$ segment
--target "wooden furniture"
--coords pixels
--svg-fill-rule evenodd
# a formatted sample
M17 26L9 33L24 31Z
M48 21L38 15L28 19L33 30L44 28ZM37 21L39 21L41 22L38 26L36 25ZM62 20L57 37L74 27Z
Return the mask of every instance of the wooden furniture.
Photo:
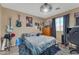
M44 35L51 36L52 32L52 30L50 26L45 26L42 30L42 34Z

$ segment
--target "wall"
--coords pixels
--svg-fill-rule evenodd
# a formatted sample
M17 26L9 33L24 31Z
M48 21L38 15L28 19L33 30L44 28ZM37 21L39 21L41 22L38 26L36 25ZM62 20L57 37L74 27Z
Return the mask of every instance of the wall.
M70 18L69 23L70 21L69 27L71 27L75 26L76 22L75 20L76 20L74 16L74 13L79 12L79 8L75 8L75 9L70 10L63 13L52 16L46 19L57 18L55 17L60 17L67 14L70 14ZM61 38L62 32L57 32L56 35L57 37L56 38L59 43L61 40ZM45 21L46 21L46 20L45 19Z
M1 4L0 6L0 25L1 23ZM0 39L1 37L1 24L0 26ZM1 48L1 39L0 41L0 50Z
M33 30L29 30L29 29L33 29L34 32L35 31L37 30L34 30L34 28L29 28L28 27L28 30L26 26L25 27L26 23L25 17L28 16L32 16L33 18L33 22L39 22L39 23L43 22L43 19L37 17L24 13L16 11L10 9L4 8L3 7L1 8L1 7L0 5L0 14L1 16L1 13L2 12L2 16L3 17L0 17L0 20L2 18L0 25L1 25L0 31L1 29L1 35L3 36L5 33L6 26L8 23L9 16L10 17L12 17L12 24L14 28L14 32L16 33L16 37L13 39L12 44L15 45L15 40L17 36L18 38L19 34L17 33L22 33L22 31L29 32L27 31L31 31ZM69 23L70 27L73 27L75 25L75 21L74 14L75 12L79 12L79 8L77 8L69 11L67 11L65 12L51 17L50 17L46 19L51 19L51 18L63 16L63 15L70 14L70 25ZM18 19L17 16L19 13L21 15L22 27L23 28L17 28L15 25L16 20ZM60 42L61 40L61 36L62 32L58 32L56 33L57 35L57 41L59 41ZM25 28L27 29L25 30L24 31ZM2 9L2 11L1 12L1 10ZM46 20L45 19L45 21L46 21ZM59 37L59 35L60 35L60 36Z
M1 32L2 36L6 33L5 30L6 29L6 25L8 25L9 20L8 22L9 17L12 17L12 24L14 31L14 32L16 35L15 39L14 37L12 40L12 45L16 45L15 44L16 37L21 37L19 36L24 32L35 31L39 31L37 30L33 27L28 28L27 26L26 28L26 21L25 17L28 16L34 17L33 18L33 25L35 22L42 23L43 21L41 18L37 17L24 13L16 11L10 9L4 8L2 8L2 18L1 25L2 29L1 27ZM20 14L21 16L22 27L21 28L17 28L16 25L16 20L18 19L17 15ZM20 33L20 34L19 35L19 33Z

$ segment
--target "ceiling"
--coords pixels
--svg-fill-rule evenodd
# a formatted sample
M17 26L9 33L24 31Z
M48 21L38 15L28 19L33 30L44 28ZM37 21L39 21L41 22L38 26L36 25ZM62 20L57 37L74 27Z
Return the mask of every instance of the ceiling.
M44 3L2 3L1 5L4 7L15 10L22 12L27 13L31 15L37 16L38 17L45 18L56 15L57 14L62 13L69 10L79 7L79 2L78 4L76 3L49 3L51 4L53 8L51 12L46 13L40 12L40 6ZM61 8L57 10L56 9L56 8Z

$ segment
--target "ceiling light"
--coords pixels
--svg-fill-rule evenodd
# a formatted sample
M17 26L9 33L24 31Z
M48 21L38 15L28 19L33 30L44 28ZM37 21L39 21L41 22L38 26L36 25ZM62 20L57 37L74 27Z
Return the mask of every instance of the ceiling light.
M40 7L40 11L42 12L46 12L44 13L49 12L53 9L52 8L51 4L45 3Z

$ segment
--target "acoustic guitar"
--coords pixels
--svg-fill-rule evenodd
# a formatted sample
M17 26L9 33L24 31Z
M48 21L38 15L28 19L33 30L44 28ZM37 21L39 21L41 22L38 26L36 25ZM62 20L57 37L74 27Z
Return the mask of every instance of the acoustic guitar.
M7 26L7 32L9 32L9 33L13 31L13 27L11 23L12 19L10 17L9 20L9 24Z

